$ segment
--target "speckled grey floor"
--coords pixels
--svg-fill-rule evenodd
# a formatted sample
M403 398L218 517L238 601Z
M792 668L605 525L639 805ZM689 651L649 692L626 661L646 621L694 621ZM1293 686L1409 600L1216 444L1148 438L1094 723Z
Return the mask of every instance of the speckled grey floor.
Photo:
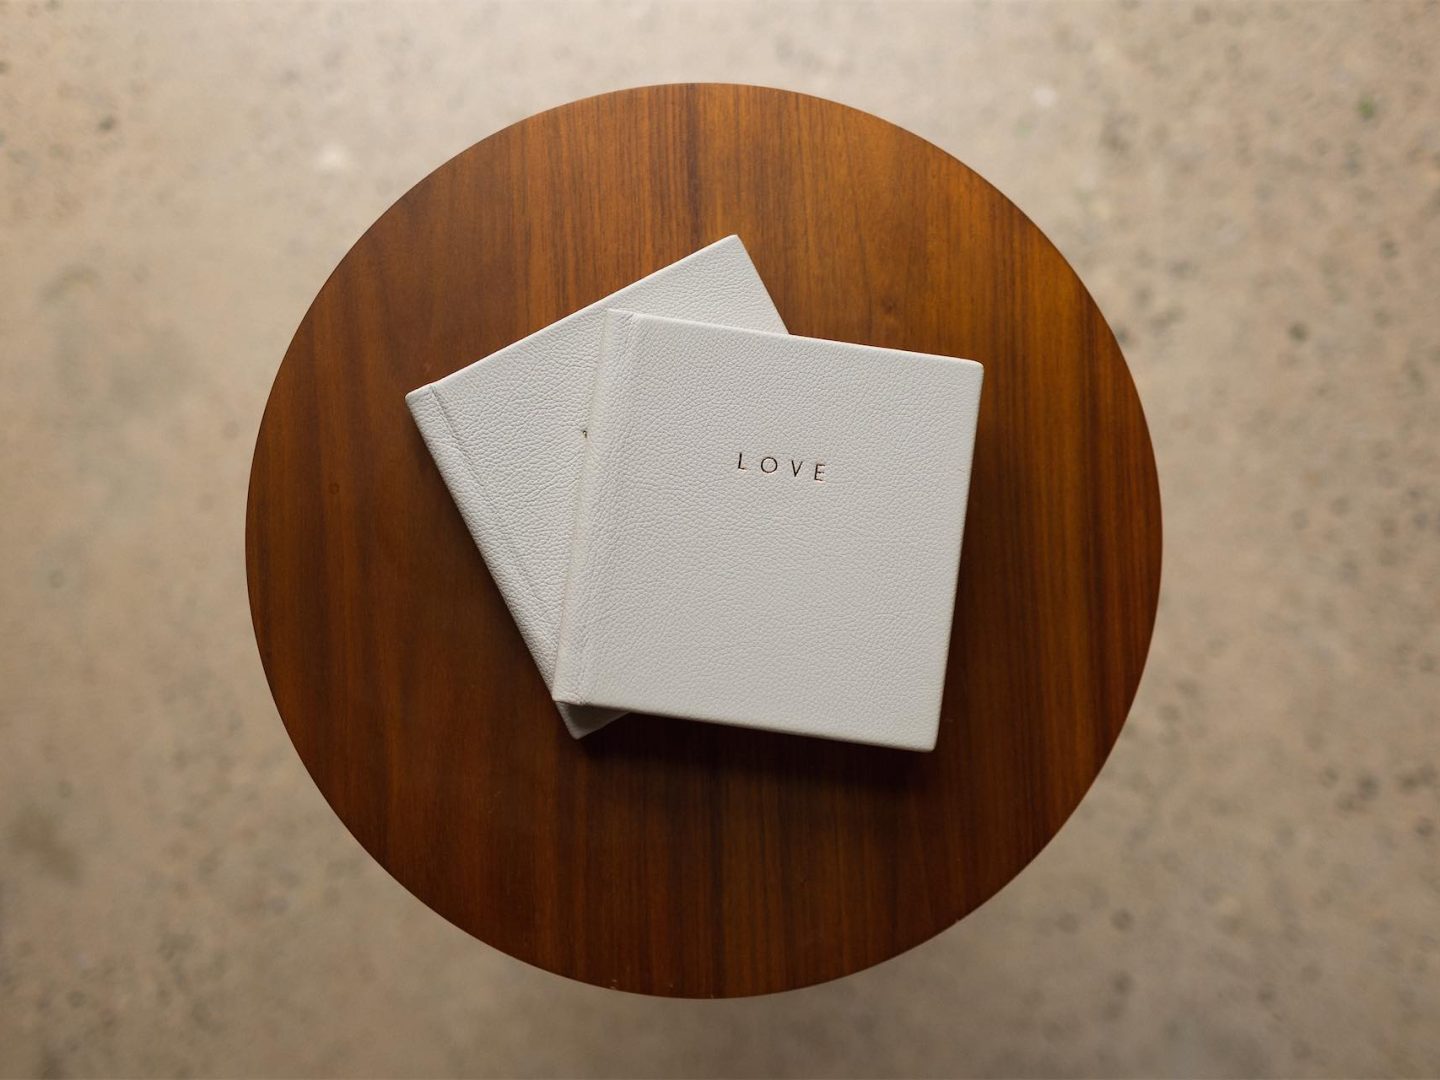
M0 1074L1147 1074L1440 1074L1440 168L1440 10L1434 5L593 5L569 7L83 6L66 3L0 5ZM722 1003L652 1001L571 984L510 961L434 917L362 853L307 779L275 715L250 635L242 557L243 501L253 435L276 365L308 301L350 242L410 184L479 137L539 109L607 88L690 78L784 84L862 106L935 140L1008 192L1069 255L1122 337L1152 424L1166 507L1165 585L1153 655L1129 725L1092 795L1034 865L979 913L926 946L856 978L776 998Z

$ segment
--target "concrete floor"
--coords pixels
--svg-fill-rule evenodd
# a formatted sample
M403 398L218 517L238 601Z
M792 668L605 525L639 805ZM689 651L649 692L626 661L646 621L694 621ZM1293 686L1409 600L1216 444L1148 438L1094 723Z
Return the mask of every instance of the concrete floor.
M1440 9L1433 5L919 5L85 6L63 2L0 5L0 1074L1440 1075L1440 91ZM776 998L715 1003L648 1000L573 984L512 962L436 918L367 858L310 784L275 714L251 638L242 562L244 495L254 431L278 361L309 300L346 248L407 186L476 139L531 112L606 88L690 78L781 84L857 104L919 132L970 163L1018 202L1069 256L1121 335L1152 424L1166 510L1165 588L1150 664L1126 733L1083 808L1031 868L981 911L925 947L849 980Z

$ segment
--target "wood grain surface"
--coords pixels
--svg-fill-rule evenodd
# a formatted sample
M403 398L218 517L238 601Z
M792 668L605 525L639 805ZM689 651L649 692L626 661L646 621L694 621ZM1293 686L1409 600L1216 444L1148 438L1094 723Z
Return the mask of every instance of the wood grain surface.
M484 941L528 963L606 987L679 996L745 995L794 988L854 972L918 944L962 918L1017 874L1056 832L1091 784L1119 733L1141 675L1156 612L1161 560L1160 506L1154 460L1141 405L1115 338L1077 277L1042 232L982 178L931 144L878 118L822 99L757 87L681 84L616 92L539 114L481 141L422 180L363 235L321 289L282 362L260 427L248 493L247 568L254 628L272 692L295 747L326 799L367 850L427 906ZM732 232L740 234L792 333L973 358L986 370L938 749L916 754L632 715L580 743L572 741L407 411L402 396Z

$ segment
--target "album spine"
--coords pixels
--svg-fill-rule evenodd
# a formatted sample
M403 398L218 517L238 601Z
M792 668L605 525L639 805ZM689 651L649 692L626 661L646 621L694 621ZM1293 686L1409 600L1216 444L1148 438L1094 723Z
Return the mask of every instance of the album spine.
M608 497L611 475L605 463L615 460L615 441L623 435L622 403L625 373L633 353L632 338L637 319L631 312L611 311L606 313L585 439L585 449L578 493L552 695L557 702L584 705L591 703L593 665L600 646L595 634L602 629L594 594L597 574L603 574L603 564L615 538L607 535L606 513L615 501Z

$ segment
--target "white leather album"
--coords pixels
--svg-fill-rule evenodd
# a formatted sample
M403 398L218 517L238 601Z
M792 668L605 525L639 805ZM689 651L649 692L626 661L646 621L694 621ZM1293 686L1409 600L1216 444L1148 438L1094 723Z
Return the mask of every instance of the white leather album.
M925 751L936 742L982 379L982 366L967 360L614 311L607 315L587 437L552 691L558 702L617 711L635 711Z
M408 394L405 401L548 686L553 677L577 491L604 311L612 306L782 333L786 329L738 236L728 236L483 359ZM558 702L558 708L571 734L578 737L603 725L625 710L608 706L585 708L582 702Z

